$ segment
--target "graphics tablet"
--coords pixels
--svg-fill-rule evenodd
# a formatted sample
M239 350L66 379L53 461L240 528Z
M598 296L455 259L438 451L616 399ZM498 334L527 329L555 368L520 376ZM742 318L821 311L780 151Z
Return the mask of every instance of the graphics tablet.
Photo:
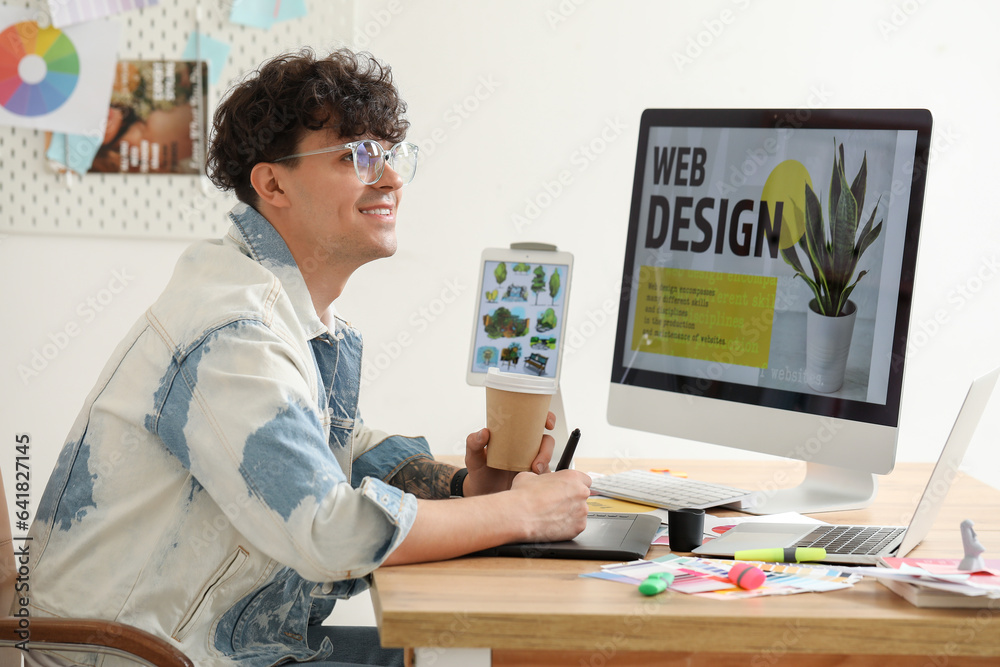
M560 542L520 543L503 545L471 554L475 556L495 556L533 558L552 558L626 561L644 558L660 524L660 518L650 514L608 513L589 513L586 529L573 540Z

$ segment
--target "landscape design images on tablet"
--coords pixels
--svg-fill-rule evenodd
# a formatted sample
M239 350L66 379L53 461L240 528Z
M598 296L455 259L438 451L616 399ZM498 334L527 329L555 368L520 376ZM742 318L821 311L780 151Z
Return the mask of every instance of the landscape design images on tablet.
M558 256L565 253L551 253L556 261L531 261L529 256L511 259L489 259L486 252L482 265L469 373L484 374L492 367L504 372L519 373L542 377L558 378L558 366L563 343L564 321L566 310L570 264L558 261Z

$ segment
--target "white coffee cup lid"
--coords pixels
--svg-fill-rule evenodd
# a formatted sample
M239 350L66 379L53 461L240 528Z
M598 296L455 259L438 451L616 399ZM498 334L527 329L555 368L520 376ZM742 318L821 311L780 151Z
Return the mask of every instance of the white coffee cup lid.
M557 389L557 382L555 378L536 377L523 374L500 372L495 366L488 369L485 383L486 387L512 392L538 394L554 394Z

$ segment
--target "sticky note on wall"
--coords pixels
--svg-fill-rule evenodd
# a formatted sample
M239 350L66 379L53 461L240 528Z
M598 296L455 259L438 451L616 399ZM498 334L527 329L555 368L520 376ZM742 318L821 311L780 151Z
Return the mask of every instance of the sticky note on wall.
M242 0L234 4L230 16L231 22L263 29L268 29L278 22L302 17L308 14L304 0Z
M229 53L231 48L229 44L197 32L192 32L182 55L183 60L194 60L199 59L208 63L209 80L212 85L218 83L222 71L228 59Z

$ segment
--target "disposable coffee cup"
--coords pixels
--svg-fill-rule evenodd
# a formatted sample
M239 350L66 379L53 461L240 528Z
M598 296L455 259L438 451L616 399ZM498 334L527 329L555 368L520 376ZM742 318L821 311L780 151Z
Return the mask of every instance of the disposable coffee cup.
M670 550L676 552L691 552L702 544L703 539L705 510L693 508L682 508L675 510L668 510L668 538Z
M490 439L487 448L487 465L492 468L513 471L530 471L532 462L538 453L552 396L557 391L556 379L501 372L495 368L490 368L486 377L487 426L490 432Z

